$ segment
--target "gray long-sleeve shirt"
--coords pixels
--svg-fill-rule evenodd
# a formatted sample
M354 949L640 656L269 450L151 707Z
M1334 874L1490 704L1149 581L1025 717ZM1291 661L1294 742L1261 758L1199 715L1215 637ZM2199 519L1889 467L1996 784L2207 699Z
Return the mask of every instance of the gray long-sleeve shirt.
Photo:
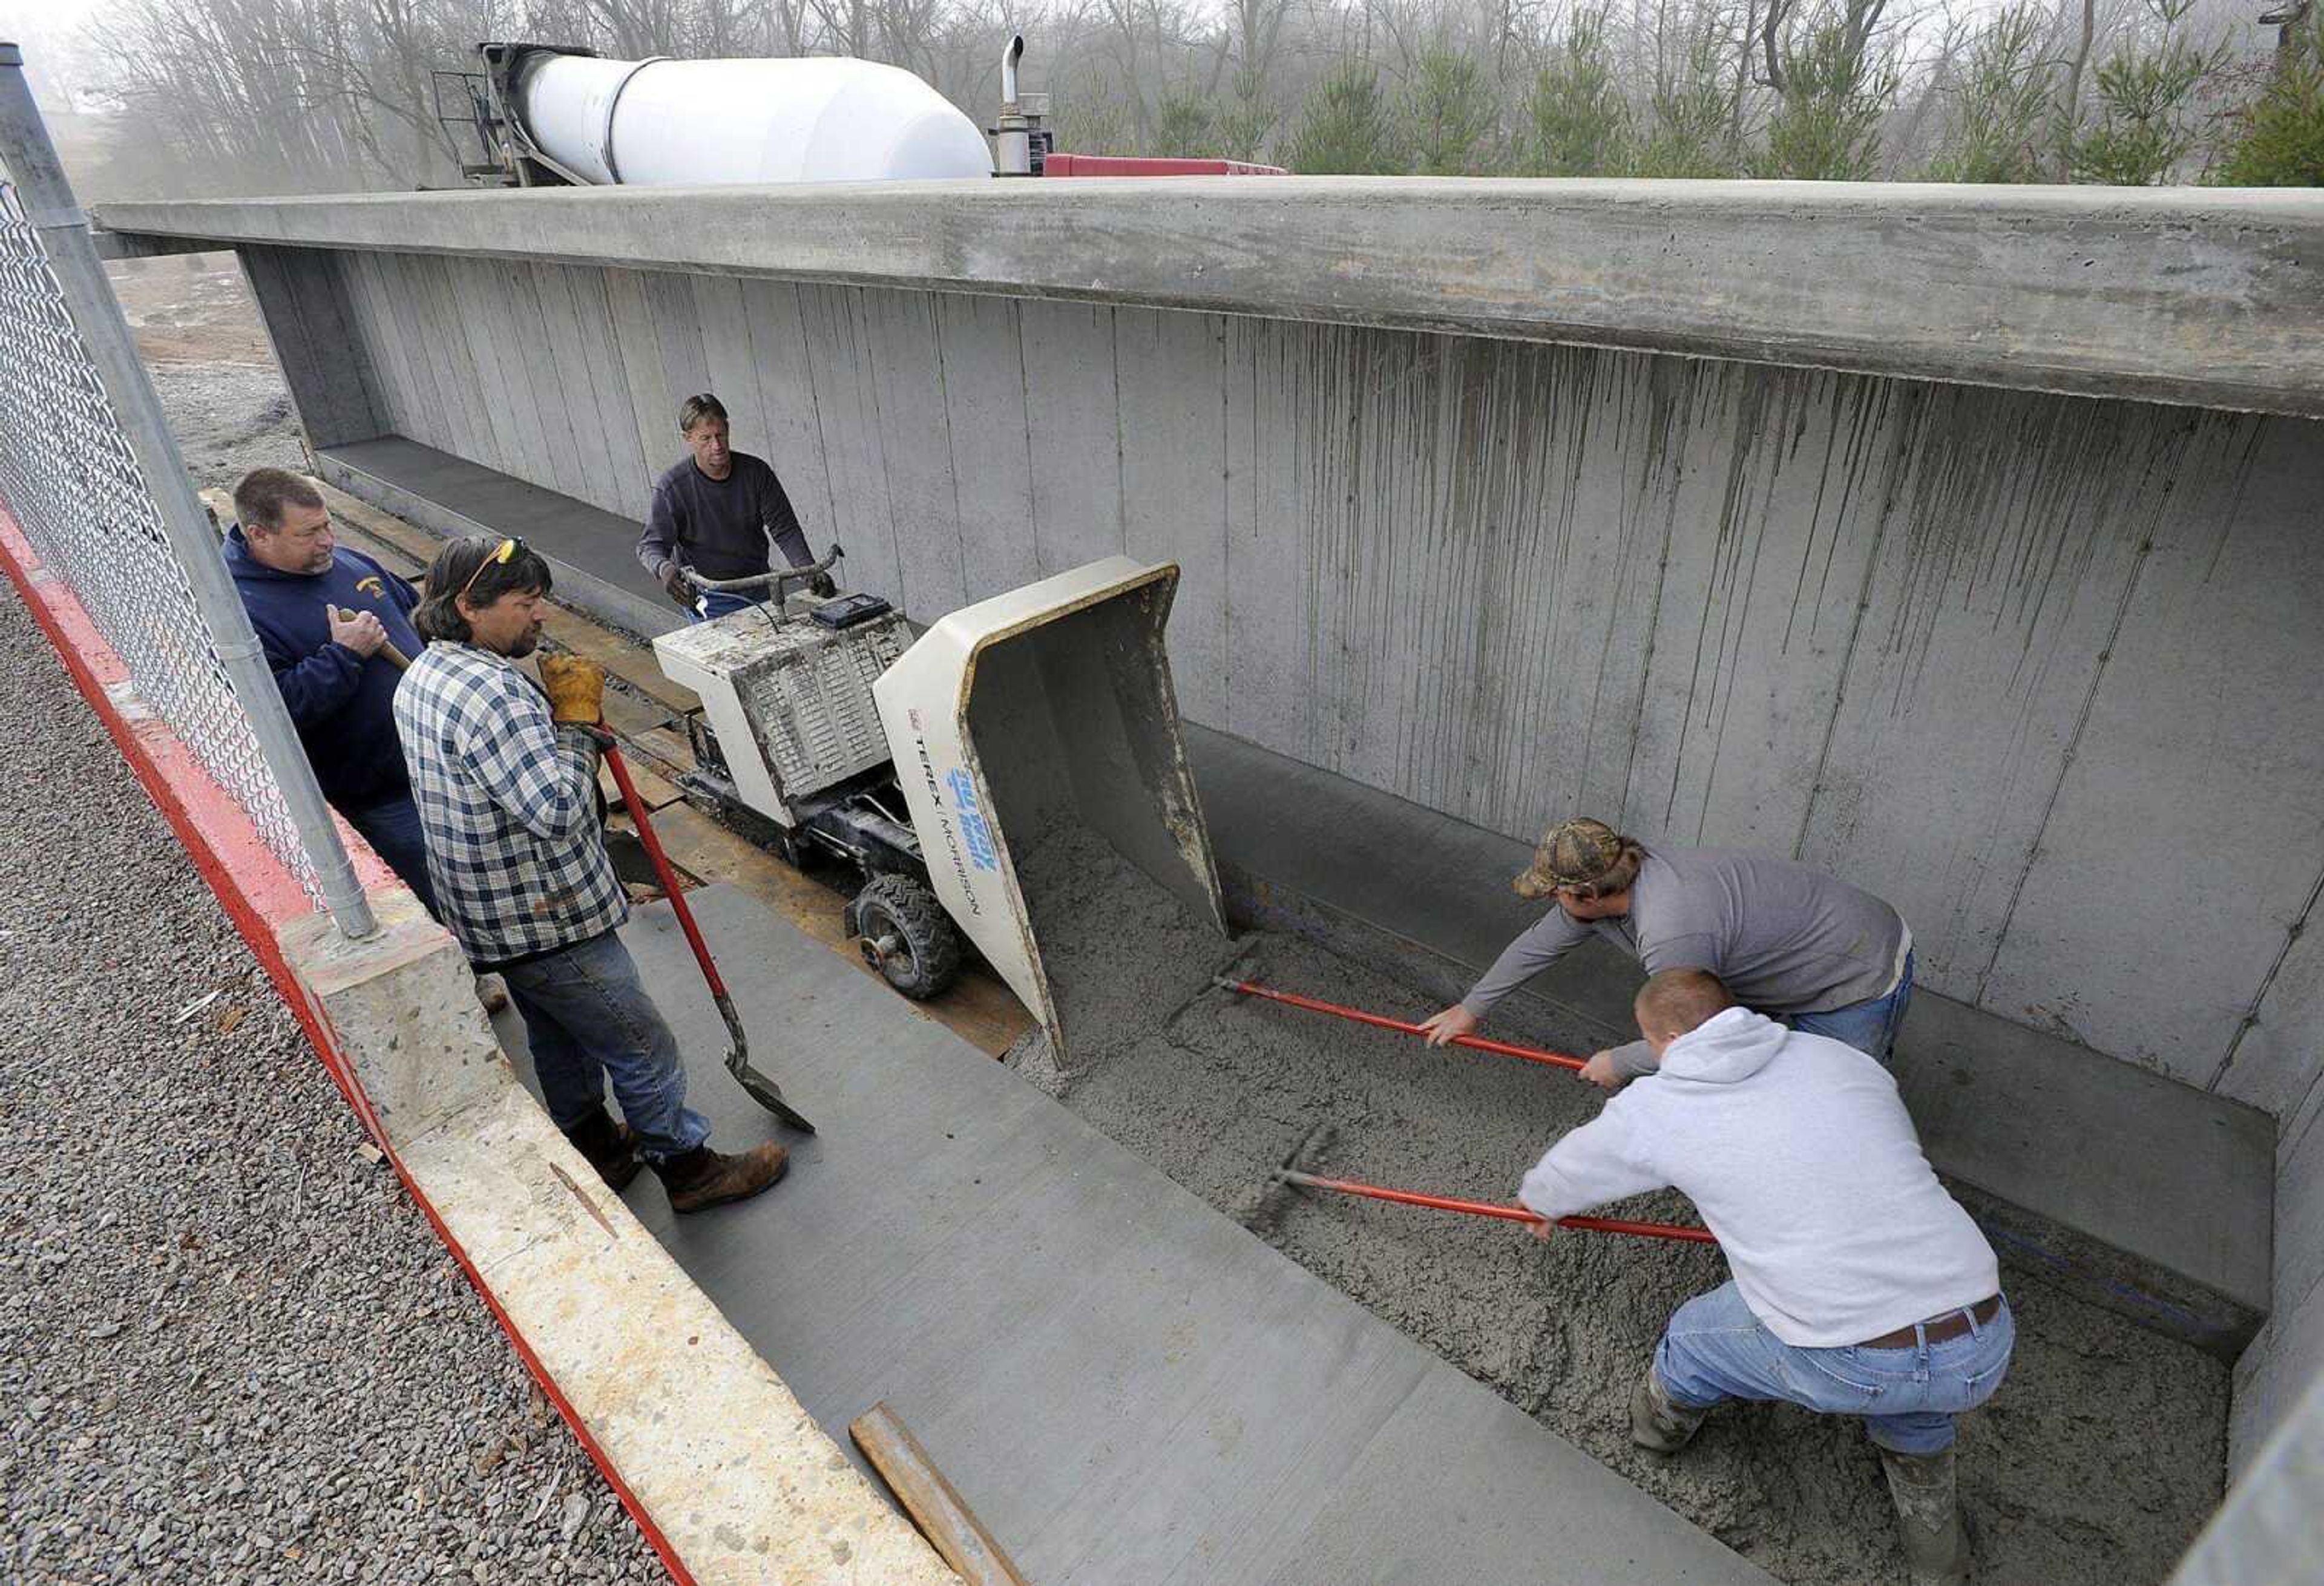
M1649 852L1631 889L1628 913L1618 918L1581 922L1557 906L1512 942L1462 1000L1462 1006L1480 1020L1504 997L1594 934L1612 941L1639 959L1649 974L1689 967L1717 974L1744 1006L1776 1018L1836 1010L1885 995L1895 984L1907 939L1906 926L1893 908L1877 898L1804 865L1748 852L1674 848ZM1651 1056L1642 1041L1615 1049L1618 1067L1634 1076L1651 1068Z
M733 452L728 477L721 482L707 478L689 456L665 471L653 488L647 528L637 545L638 560L658 579L664 579L674 557L710 580L753 576L770 572L770 536L791 566L805 566L814 559L792 505L772 467L754 455Z

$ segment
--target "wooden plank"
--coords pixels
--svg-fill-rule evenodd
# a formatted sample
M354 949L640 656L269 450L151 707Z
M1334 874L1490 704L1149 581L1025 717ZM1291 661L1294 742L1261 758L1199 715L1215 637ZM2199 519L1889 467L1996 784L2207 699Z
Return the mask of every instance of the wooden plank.
M975 294L945 293L934 297L953 477L955 483L963 578L967 600L981 600L1030 583L1039 577L1031 484L1031 434L1026 401L1018 308L1014 300Z
M745 891L857 967L868 978L879 978L862 961L842 919L843 896L815 878L795 870L683 802L655 811L653 827L672 860L705 881L727 881ZM969 965L945 995L922 1003L898 1000L924 1018L943 1025L987 1055L998 1058L1033 1025L1030 1017L985 965Z
M883 1400L849 1424L850 1436L895 1493L912 1520L967 1586L1027 1586L1023 1577L907 1426Z
M1033 420L1032 480L1039 571L1045 576L1121 551L1120 432L1111 308L1028 300L1019 304L1028 412Z
M903 609L927 622L968 604L959 529L959 511L944 392L944 368L934 319L933 293L868 290L860 296L891 521L897 545Z
M650 757L669 769L669 774L680 775L697 769L690 744L683 732L670 727L658 727L641 733L632 740L640 753Z
M640 736L671 725L671 714L659 703L638 700L620 690L609 689L606 694L604 718L607 725L624 736Z
M633 761L629 765L631 778L641 801L650 814L683 799L684 794L676 785L649 768L642 761ZM625 808L625 802L609 768L600 765L600 787L611 806Z

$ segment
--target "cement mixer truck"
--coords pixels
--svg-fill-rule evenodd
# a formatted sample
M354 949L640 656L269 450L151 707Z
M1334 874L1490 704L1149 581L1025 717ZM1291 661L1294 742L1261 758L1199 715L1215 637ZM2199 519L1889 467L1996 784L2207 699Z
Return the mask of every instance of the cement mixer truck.
M473 151L460 168L468 181L485 186L683 185L967 179L1021 176L1119 177L1282 174L1281 168L1227 160L1142 158L1053 152L1047 93L1019 91L1018 69L1026 48L1022 35L1011 37L1001 54L999 115L989 134L920 78L894 66L845 57L613 60L582 49L529 42L487 42L477 46L478 69L435 72L436 117L457 145Z

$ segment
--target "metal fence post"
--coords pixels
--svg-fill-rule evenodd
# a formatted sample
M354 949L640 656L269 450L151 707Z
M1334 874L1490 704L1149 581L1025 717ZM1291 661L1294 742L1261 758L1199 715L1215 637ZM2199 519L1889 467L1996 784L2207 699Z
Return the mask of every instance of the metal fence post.
M31 92L18 46L0 41L0 159L16 188L155 504L171 550L226 676L314 867L324 904L343 934L354 939L375 935L378 927L237 591L234 587L151 381Z

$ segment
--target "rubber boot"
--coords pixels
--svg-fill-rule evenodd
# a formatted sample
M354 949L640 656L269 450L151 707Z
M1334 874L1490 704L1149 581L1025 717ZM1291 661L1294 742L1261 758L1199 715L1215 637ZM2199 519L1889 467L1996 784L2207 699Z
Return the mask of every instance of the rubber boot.
M636 1135L626 1123L616 1123L602 1107L580 1123L564 1131L567 1141L586 1158L610 1189L619 1192L636 1177L641 1164L635 1153Z
M1969 1579L1970 1550L1957 1500L1954 1451L1950 1447L1931 1455L1910 1455L1881 1448L1880 1457L1897 1516L1904 1550L1913 1586L1954 1586Z
M1686 1408L1674 1403L1651 1364L1634 1391L1630 1405L1633 1442L1639 1447L1665 1456L1677 1454L1692 1439L1708 1415L1708 1409Z
M768 1141L739 1155L723 1155L704 1146L673 1158L651 1164L661 1179L674 1212L686 1213L759 1194L783 1177L788 1168L788 1153L781 1145Z

